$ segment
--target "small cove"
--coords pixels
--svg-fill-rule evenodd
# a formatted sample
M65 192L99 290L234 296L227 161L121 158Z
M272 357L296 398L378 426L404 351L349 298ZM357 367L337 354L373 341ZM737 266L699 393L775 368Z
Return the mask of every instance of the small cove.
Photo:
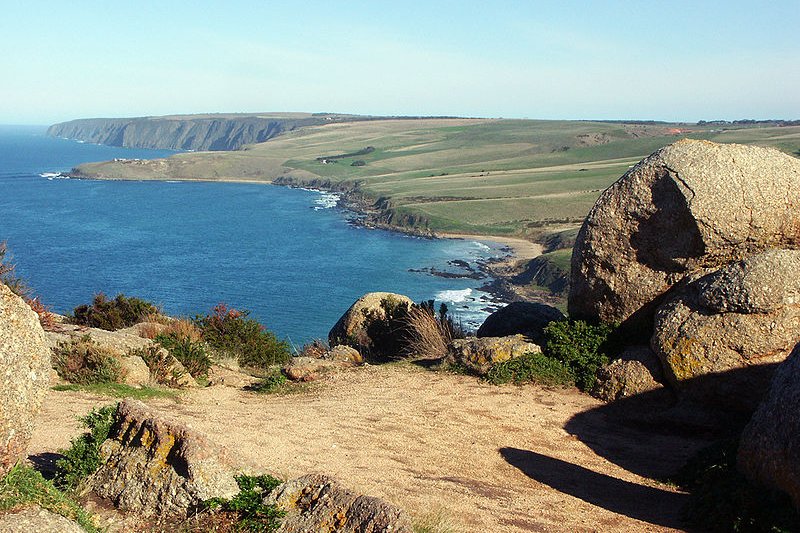
M388 291L406 294L416 301L431 299L444 300L465 324L473 327L485 317L490 295L478 290L487 280L433 275L429 272L468 274L459 261L477 270L479 263L503 254L499 244L475 240L423 239L392 232L365 229L348 223L348 213L335 207L335 198L319 192L248 183L103 181L60 179L47 173L64 172L82 161L163 157L171 152L107 147L45 137L42 128L1 127L0 132L0 240L7 240L20 273L55 312L67 312L78 304L88 302L95 293L135 295L158 302L169 315L192 315L205 312L219 302L253 311L252 315L278 334L299 345L314 338L322 338L352 302L367 291Z

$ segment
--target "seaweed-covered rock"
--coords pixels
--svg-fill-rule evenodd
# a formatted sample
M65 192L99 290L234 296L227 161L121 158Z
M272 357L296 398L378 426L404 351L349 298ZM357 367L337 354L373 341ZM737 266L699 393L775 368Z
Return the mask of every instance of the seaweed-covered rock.
M448 353L444 360L445 364L465 367L478 375L485 375L492 366L497 364L528 353L541 353L541 347L527 341L521 334L502 337L485 337L481 338L473 337L453 340L448 349Z
M565 319L564 314L556 308L545 304L529 302L513 302L508 305L496 311L487 317L476 333L476 337L502 337L510 335L521 334L536 344L544 345L546 341L543 329L551 322Z
M602 194L590 212L578 235L572 261L568 313L575 318L597 319L607 322L631 321L647 327L661 296L674 285L699 268L723 266L769 248L800 248L800 203L796 199L800 191L800 160L770 148L689 140L683 140L660 150L638 163Z
M50 351L37 315L23 300L4 285L0 283L0 477L4 476L17 461L23 457L32 433L34 420L48 389L50 380Z
M287 513L283 519L279 531L285 533L325 532L352 533L412 533L411 521L404 511L378 498L358 494L341 486L337 481L328 476L317 474L310 474L286 482L275 489L265 498L264 504L276 505Z
M87 482L89 488L99 495L110 500L121 510L137 512L144 516L185 516L205 500L216 497L231 498L239 492L227 451L211 442L208 438L165 415L152 410L141 402L128 399L119 405L111 432L101 447L102 464Z

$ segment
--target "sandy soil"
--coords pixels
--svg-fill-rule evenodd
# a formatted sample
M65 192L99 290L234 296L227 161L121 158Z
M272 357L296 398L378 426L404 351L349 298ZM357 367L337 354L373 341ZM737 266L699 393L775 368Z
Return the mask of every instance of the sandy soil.
M166 409L234 451L243 469L269 472L285 478L315 471L331 474L355 490L386 499L406 509L416 520L437 515L456 527L446 531L522 532L527 531L670 531L682 529L681 510L687 496L649 478L671 472L702 443L682 437L646 433L613 421L601 403L575 390L489 385L467 376L433 372L408 363L363 367L334 375L303 393L288 395L260 395L220 385L186 393L179 401L159 399L148 402ZM84 393L51 391L41 412L29 451L33 463L43 463L81 431L74 417L85 414L90 408L110 401Z

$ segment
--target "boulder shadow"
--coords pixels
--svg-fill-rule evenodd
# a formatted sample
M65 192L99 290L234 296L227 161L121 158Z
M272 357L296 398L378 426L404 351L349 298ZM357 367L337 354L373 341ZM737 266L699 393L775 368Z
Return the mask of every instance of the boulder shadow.
M498 450L504 459L532 479L591 504L634 519L665 527L686 529L682 511L689 498L688 494L672 492L619 479L567 462L531 451L508 447Z
M64 458L63 454L48 452L42 452L44 453L35 454L28 456L27 460L32 465L34 469L41 473L45 479L53 479L55 475L57 468L56 464L57 460Z

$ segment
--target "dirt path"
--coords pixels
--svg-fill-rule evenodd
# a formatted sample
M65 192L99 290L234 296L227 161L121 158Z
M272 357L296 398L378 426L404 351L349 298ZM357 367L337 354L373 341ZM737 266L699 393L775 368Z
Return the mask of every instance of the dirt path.
M243 467L289 477L311 472L330 473L355 490L386 499L406 509L416 519L438 515L457 527L446 531L483 532L559 531L670 531L681 528L681 509L686 496L615 464L605 457L626 457L617 463L638 465L637 471L670 470L699 443L628 430L606 420L599 402L574 390L551 390L538 387L492 386L467 376L430 372L409 364L362 367L336 376L304 393L289 395L260 395L219 385L187 393L180 401L158 400L148 402L170 410L194 428L205 432L234 451ZM29 454L54 453L80 431L74 417L85 413L93 406L110 402L84 393L51 391L40 415Z

